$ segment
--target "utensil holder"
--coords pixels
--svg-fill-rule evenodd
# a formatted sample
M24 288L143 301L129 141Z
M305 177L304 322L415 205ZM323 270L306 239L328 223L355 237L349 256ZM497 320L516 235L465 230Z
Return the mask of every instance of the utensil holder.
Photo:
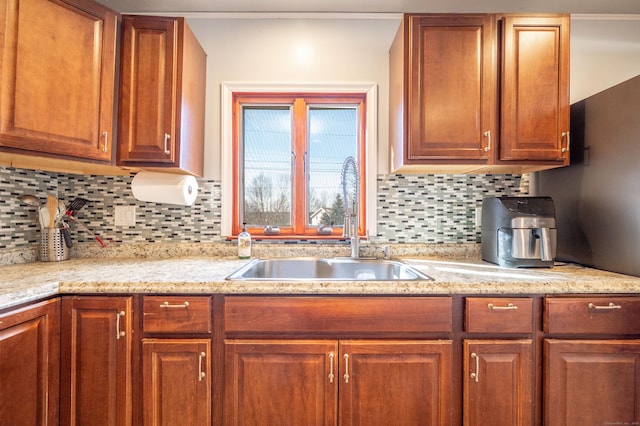
M58 228L45 228L41 230L40 261L49 261L53 262L57 261L61 261L69 259L69 251L63 239L62 229Z

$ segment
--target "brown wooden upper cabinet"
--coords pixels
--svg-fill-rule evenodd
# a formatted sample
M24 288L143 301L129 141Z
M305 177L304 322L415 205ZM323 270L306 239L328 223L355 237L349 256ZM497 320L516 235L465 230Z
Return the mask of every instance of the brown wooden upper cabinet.
M420 15L406 14L403 19L390 51L390 139L392 172L454 172L458 173L503 172L519 173L569 165L569 15L534 15L452 14Z
M7 0L2 2L0 20L3 34L0 41L0 150L12 152L51 155L59 157L111 162L112 155L116 41L118 17L117 13L91 0Z
M122 166L163 170L168 172L179 171L199 176L203 174L206 55L184 18L174 18L147 16L124 16L121 59L118 148L117 165Z

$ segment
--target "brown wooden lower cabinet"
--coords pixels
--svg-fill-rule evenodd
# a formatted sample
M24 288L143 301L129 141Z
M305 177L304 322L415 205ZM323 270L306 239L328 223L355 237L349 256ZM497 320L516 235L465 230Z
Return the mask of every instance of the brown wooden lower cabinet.
M143 412L144 425L160 425L164 426L185 425L211 425L211 376L210 372L211 346L211 339L175 339L142 339Z
M463 413L464 425L487 426L526 426L534 424L534 415L535 401L533 397L534 375L534 361L533 342L529 340L465 340L464 345L464 390Z
M326 297L246 298L235 296L226 307L223 296L86 296L67 296L0 313L0 425L11 425L208 425L243 426L254 425L383 426L396 425L587 426L640 423L640 339L633 319L640 315L640 298L631 296L499 298L409 298L413 303L404 311L397 308L405 301L402 297L354 298ZM355 333L326 313L327 305L348 322ZM402 322L410 323L411 332L403 333ZM381 311L395 318L386 323Z
M60 364L59 351L59 300L51 300L0 315L0 424L15 426L58 425L58 403Z
M62 372L61 377L60 424L64 425L119 426L132 424L131 346L132 342L132 297L84 296L62 297L61 340L62 344L61 357Z
M225 341L225 425L386 425L445 425L451 422L451 371L452 341L316 340L239 340Z
M544 347L544 424L552 426L619 425L640 425L640 340L567 340L545 339Z

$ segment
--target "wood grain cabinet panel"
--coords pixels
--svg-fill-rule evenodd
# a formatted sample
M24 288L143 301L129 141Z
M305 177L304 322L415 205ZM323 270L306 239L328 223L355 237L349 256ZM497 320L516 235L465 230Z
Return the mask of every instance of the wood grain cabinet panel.
M390 134L391 168L392 172L475 173L519 173L569 165L569 15L451 14L405 14L390 50Z
M534 424L535 401L533 397L534 393L534 353L532 340L465 340L464 345L464 381L463 424L467 426L529 426Z
M123 16L119 112L118 165L172 171L180 171L199 176L203 174L205 86L206 74L206 55L184 18L176 18L145 16Z
M567 298L555 297L549 297L545 299L544 319L544 332L550 334L577 334L590 335L599 334L622 335L640 335L640 297L626 296L594 296L592 297Z
M352 297L348 296L334 297L314 297L278 296L272 297L230 296L225 298L224 313L225 332L230 333L270 333L285 334L306 333L321 334L342 333L409 334L437 332L448 333L452 328L452 302L450 297Z
M338 342L319 340L295 340L287 341L265 340L226 340L225 345L225 395L224 424L228 426L296 425L317 426L336 425L337 393L340 378L338 370Z
M60 365L59 345L60 341L59 330L59 318L60 308L58 299L19 309L0 315L0 424L15 426L50 425L58 425L58 404Z
M0 148L106 162L112 160L115 74L115 60L118 14L98 3L88 0L6 0L0 10L0 25L3 29L3 35L0 39L0 126Z
M132 379L131 375L132 357L132 297L84 296L71 296L62 298L61 331L62 344L61 405L60 413L61 425L100 425L109 426L132 425Z
M196 425L211 425L211 339L143 339L142 344L143 418L143 424L151 426Z
M268 424L309 425L442 425L451 423L451 375L452 341L292 340L226 340L225 345L225 425L264 425Z
M515 298L501 297L497 298L475 297L467 297L465 300L465 330L470 333L533 333L533 298Z
M212 328L212 318L210 305L211 299L209 296L181 296L166 295L162 296L143 296L143 329L145 334L154 333L211 333Z
M569 31L570 21L568 17L520 16L505 16L502 21L502 49L503 63L501 93L500 160L558 161L562 166L568 164L570 139L569 130Z
M490 134L495 131L495 20L492 15L479 14L475 15L406 15L390 51L391 115L390 119L392 159L392 165L395 170L417 168L431 162L444 165L463 160L475 160L484 163L490 158Z
M544 343L544 424L556 426L612 425L632 425L640 423L640 340L564 340L546 339Z
M437 426L451 424L452 394L451 374L452 366L452 342L447 340L439 341L365 341L342 340L340 344L339 368L340 374L339 420L337 424L350 426L363 425L426 425Z

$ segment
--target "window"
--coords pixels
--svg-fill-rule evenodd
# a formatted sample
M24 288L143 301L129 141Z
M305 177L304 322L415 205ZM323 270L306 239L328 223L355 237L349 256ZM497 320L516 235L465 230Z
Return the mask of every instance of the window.
M341 181L342 165L349 156L356 160L360 177L359 233L364 235L366 227L366 120L366 93L308 93L304 94L250 93L237 92L232 95L233 183L233 210L232 235L238 235L245 221L250 233L255 236L277 235L281 237L341 237L344 214Z

